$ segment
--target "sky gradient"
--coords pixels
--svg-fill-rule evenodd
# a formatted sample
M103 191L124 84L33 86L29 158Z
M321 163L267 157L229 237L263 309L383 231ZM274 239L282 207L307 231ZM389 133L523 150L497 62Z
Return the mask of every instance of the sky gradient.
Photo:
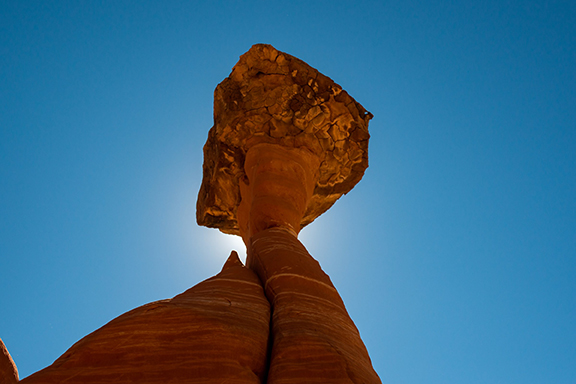
M213 90L228 75L239 56L256 43L266 43L299 58L330 77L375 116L370 123L369 168L359 185L301 233L300 239L332 278L363 338L383 383L545 383L572 384L576 382L576 6L573 1L455 1L170 1L53 2L0 1L0 333L23 378L48 365L81 338L121 314L147 302L172 297L218 272L232 249L244 252L240 239L195 225L195 203L201 180L202 148L212 123Z

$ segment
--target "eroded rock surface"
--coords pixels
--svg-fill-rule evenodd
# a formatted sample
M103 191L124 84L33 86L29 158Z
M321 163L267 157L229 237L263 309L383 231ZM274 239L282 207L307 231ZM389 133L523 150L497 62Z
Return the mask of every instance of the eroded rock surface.
M216 383L251 384L262 383L265 378L270 314L270 307L257 277L252 271L242 265L234 251L220 273L173 298L148 304L125 313L76 343L50 366L20 381L24 384L51 383Z
M360 180L367 166L369 113L331 80L303 62L268 45L259 44L243 55L230 76L217 87L215 94L215 122L204 149L204 176L197 206L198 224L217 228L226 233L240 234L246 243L248 268L244 267L234 251L220 273L173 298L144 305L120 316L78 342L50 366L22 380L23 384L82 383L199 383L261 384L332 383L379 384L380 380L373 369L365 346L338 293L327 276L297 238L298 231L325 211ZM18 381L15 367L0 341L0 379L10 384Z
M4 344L0 338L0 384L13 384L18 382L18 372L13 360Z
M329 78L295 57L279 51L269 45L257 44L241 57L229 77L219 84L215 91L214 110L214 125L210 130L204 152L203 180L197 203L197 220L200 225L217 228L226 233L239 234L236 211L240 201L239 180L245 177L243 165L246 153L253 146L260 143L278 144L287 147L305 148L320 158L319 176L312 198L302 219L301 227L307 225L333 205L336 200L349 191L361 179L368 164L368 122L372 115Z
M292 233L282 228L273 228L261 232L252 237L249 253L248 266L258 274L265 288L265 293L273 308L272 325L272 335L273 343L269 365L268 384L298 384L302 383L333 384L377 384L381 382L373 368L369 356L358 331L346 310L343 302L328 276L322 270L318 263Z
M317 157L305 149L288 147L275 144L261 143L250 148L246 155L244 167L246 177L240 180L240 187L241 201L237 211L237 219L240 233L246 245L252 235L262 230L273 227L283 227L289 229L296 237L300 230L302 218L306 211L312 197L318 176L319 161Z

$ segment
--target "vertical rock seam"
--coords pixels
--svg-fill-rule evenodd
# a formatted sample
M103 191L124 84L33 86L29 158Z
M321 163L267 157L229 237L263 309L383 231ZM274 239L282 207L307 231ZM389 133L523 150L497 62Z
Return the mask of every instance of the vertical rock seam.
M269 365L268 384L313 383L336 383L375 384L381 382L373 368L367 351L353 322L346 311L344 304L329 278L322 270L319 264L307 251L294 235L282 228L273 228L261 232L253 236L248 253L248 266L256 272L260 278L272 307L272 331L273 345Z
M221 272L172 299L150 303L125 313L76 343L50 366L22 380L22 384L77 383L205 383L259 384L264 382L266 373L270 311L270 307L257 276L239 261L236 252L232 252Z

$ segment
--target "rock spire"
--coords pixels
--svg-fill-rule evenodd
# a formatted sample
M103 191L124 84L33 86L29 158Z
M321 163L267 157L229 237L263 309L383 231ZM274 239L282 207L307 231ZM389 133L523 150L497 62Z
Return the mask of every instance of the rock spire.
M91 383L205 383L258 384L335 383L375 384L380 383L358 331L346 310L343 301L327 275L298 239L300 230L328 209L361 179L368 164L368 122L372 115L330 79L300 60L265 44L257 44L242 56L228 77L215 89L214 122L204 149L203 179L197 205L197 220L199 224L241 236L247 247L246 267L233 250L221 272L171 299L153 302L127 312L80 340L48 367L22 380L22 384ZM0 381L9 384L19 382L16 367L0 339Z

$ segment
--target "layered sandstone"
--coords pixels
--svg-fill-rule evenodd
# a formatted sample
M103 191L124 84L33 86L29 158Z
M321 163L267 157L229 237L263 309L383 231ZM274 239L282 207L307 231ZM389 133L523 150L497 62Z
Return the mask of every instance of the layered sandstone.
M272 321L272 335L273 343L269 365L268 384L313 383L323 384L334 383L376 384L381 382L373 368L369 356L358 331L346 310L343 302L328 276L322 270L318 262L312 258L305 248L290 231L283 228L273 228L260 232L252 237L249 250L249 267L257 273L261 280L273 310Z
M251 147L262 143L275 144L285 147L306 149L318 157L320 162L319 171L312 197L301 220L300 227L307 225L333 205L336 200L349 191L361 179L368 164L368 122L372 116L344 90L332 80L297 58L277 50L270 45L258 44L242 55L228 78L218 85L215 91L214 110L214 125L210 131L204 149L203 180L197 203L197 220L200 225L217 228L226 233L240 234L237 219L237 209L241 201L239 181L245 177L244 164L246 154Z
M18 372L13 360L4 344L0 338L0 384L13 384L18 382Z
M247 269L233 252L220 273L173 298L144 305L120 316L76 343L50 366L22 380L23 384L78 383L283 383L337 383L376 384L380 382L357 330L332 282L296 237L300 229L324 212L343 194L349 192L362 177L367 165L369 113L334 82L303 62L268 45L258 44L242 56L230 75L215 90L215 122L204 148L203 181L197 205L198 224L219 228L223 232L242 235L247 247ZM17 383L17 372L9 355L0 341L0 378L8 383Z
M220 273L171 299L151 303L127 312L76 343L50 366L22 380L22 384L51 383L223 383L245 384L265 382L270 314L270 307L257 277L252 271L244 267L234 251Z
M217 87L215 99L215 125L211 130L205 148L204 178L198 201L198 222L228 232L240 234L247 246L247 264L259 277L272 308L271 331L271 351L267 384L308 383L380 383L361 338L340 297L329 278L297 239L300 229L331 206L337 198L351 189L361 178L367 165L368 121L371 115L339 88L336 96L346 95L346 102L336 98L333 82L297 59L281 53L268 46L255 46L241 58L229 78ZM295 80L303 71L311 89L306 91L308 109L295 111L293 101L302 99L302 84ZM322 142L327 131L334 142ZM344 148L348 151L340 154L338 148Z
M240 182L241 201L237 210L237 218L239 230L244 242L248 244L251 236L265 229L273 227L283 227L289 229L295 236L300 232L302 219L313 196L314 189L318 178L319 158L305 148L297 148L285 147L275 144L261 143L249 149L246 155L244 163L245 176Z

